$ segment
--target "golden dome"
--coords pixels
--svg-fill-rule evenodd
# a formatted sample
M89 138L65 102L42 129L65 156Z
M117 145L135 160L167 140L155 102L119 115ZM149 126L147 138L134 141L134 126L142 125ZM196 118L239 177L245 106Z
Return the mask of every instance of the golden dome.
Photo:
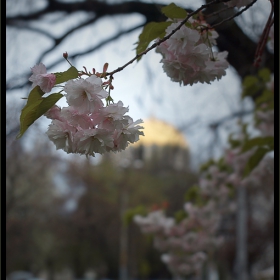
M163 146L169 145L170 146L178 146L184 148L188 147L186 140L181 132L174 127L170 124L161 120L154 118L150 118L146 120L141 124L145 128L141 131L143 131L145 136L140 136L140 140L133 144L134 147L141 145L148 146L152 145Z

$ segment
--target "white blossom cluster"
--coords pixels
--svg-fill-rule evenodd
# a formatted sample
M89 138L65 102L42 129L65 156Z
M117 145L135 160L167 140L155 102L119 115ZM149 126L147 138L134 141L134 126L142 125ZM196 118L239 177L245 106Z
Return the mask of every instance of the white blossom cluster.
M185 85L192 85L199 82L204 83L205 82L209 84L216 79L218 80L227 73L225 70L229 65L226 59L228 52L217 52L212 50L212 46L216 44L216 39L218 36L217 32L213 30L207 30L207 25L205 22L192 19L188 20L188 26L184 25L167 40L162 43L157 47L156 52L161 53L163 57L161 61L163 64L163 68L166 73L171 79L173 81ZM170 34L181 22L174 22L166 28L166 34Z
M55 145L57 149L61 149L68 153L73 153L84 154L88 156L94 156L96 152L101 154L112 151L114 152L123 150L127 147L129 143L133 143L139 140L139 135L144 135L140 129L144 128L138 125L142 120L133 121L131 117L124 114L128 112L128 108L123 106L121 101L104 106L102 99L108 98L108 92L103 89L101 78L92 75L85 79L81 78L76 80L69 80L65 85L64 90L66 94L65 96L69 106L62 108L55 105L44 115L53 120L48 128L47 134L49 138Z

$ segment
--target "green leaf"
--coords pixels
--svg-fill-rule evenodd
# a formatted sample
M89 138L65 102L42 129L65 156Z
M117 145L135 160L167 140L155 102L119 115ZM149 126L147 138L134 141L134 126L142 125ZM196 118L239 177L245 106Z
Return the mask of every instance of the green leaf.
M211 159L206 162L202 164L201 164L200 168L200 172L204 172L204 171L208 170L208 169L211 165L215 165L216 164L214 160L212 159Z
M265 89L262 94L262 95L257 98L255 102L256 105L259 106L263 104L264 103L269 103L273 102L274 105L274 96L273 92L267 89Z
M56 77L56 83L54 84L60 84L69 80L73 79L78 78L78 70L73 66L71 66L68 70L64 72L60 72L54 73Z
M16 138L20 138L28 128L34 121L34 120L36 117L36 108L42 101L43 100L38 100L28 106L27 104L22 110L20 118L20 131Z
M233 139L233 134L231 133L228 138L228 141L232 149L233 147L233 149L240 146L241 145L241 141L237 139Z
M252 96L258 92L261 88L260 84L259 86L259 81L257 77L251 76L247 76L244 78L243 85L243 89L242 98L243 98L247 96Z
M231 171L229 166L225 163L225 161L224 157L221 157L217 162L217 167L218 167L220 171L226 172L230 172Z
M270 74L271 74L269 69L267 68L262 68L264 69L260 69L258 72L258 76L262 79L263 83L264 81L265 83L270 81Z
M272 151L274 148L274 137L272 136L268 136L266 137L257 137L250 139L247 141L245 143L242 148L241 153L243 153L257 146L264 146L270 151Z
M187 21L185 24L185 26L192 29L193 28L191 23Z
M45 98L44 97L41 103L40 103L36 109L36 119L37 119L47 112L52 106L54 106L57 101L63 97L63 94L59 93L54 93Z
M162 38L164 37L166 33L165 32L166 28L173 22L151 22L144 26L142 33L139 35L139 39L138 44L136 48L136 53L137 55L146 50L146 49L151 41L157 38ZM139 56L138 61L142 58L140 57Z
M29 127L32 124L40 117L50 109L63 95L59 93L54 93L45 98L35 99L34 98L35 94L34 93L31 99L27 98L30 102L26 104L26 105L22 110L20 118L20 131L18 135L17 134L17 138L20 138L25 132Z
M148 212L147 213L147 209L144 206L140 205L132 209L126 210L122 218L122 221L126 226L132 223L134 216L137 215L146 216Z
M179 223L184 219L188 217L188 213L186 213L182 208L180 211L179 209L176 213L175 211L174 217L177 224Z
M245 167L243 175L243 178L247 177L251 172L259 163L265 155L266 153L270 151L268 148L263 147L259 147L256 151L249 159Z
M28 97L26 106L28 106L38 101L38 100L42 100L42 96L45 94L41 89L39 86L36 86L35 88L30 91L32 92L30 92Z
M186 191L186 192L184 196L184 200L187 202L193 202L193 203L197 202L198 199L199 201L200 194L200 190L199 186L195 185L191 187Z
M173 3L172 3L167 6L162 8L161 11L167 18L175 19L173 18L179 18L183 19L186 18L188 13L184 9L179 7Z

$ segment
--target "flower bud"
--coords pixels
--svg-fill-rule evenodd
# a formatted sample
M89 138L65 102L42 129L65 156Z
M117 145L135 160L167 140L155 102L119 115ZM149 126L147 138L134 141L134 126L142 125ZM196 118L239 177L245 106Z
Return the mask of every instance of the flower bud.
M105 63L103 67L103 73L106 73L108 68L108 63Z
M68 57L68 53L66 51L64 54L63 52L63 56L66 60Z

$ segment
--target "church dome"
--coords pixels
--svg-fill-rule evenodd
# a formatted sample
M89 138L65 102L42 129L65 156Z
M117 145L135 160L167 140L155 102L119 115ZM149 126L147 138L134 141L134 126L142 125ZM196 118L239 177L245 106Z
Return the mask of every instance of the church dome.
M157 146L176 146L182 148L189 148L186 140L182 133L173 126L164 121L154 118L149 118L139 125L144 127L143 131L145 136L140 136L138 141L130 146L136 147L141 145L146 146L156 145Z
M136 164L136 163L151 169L161 171L173 170L184 171L189 169L189 146L183 134L172 125L164 121L154 118L149 118L140 124L143 128L144 136L140 135L138 141L128 146L125 150L118 153L107 154L116 165L125 165L132 166Z

